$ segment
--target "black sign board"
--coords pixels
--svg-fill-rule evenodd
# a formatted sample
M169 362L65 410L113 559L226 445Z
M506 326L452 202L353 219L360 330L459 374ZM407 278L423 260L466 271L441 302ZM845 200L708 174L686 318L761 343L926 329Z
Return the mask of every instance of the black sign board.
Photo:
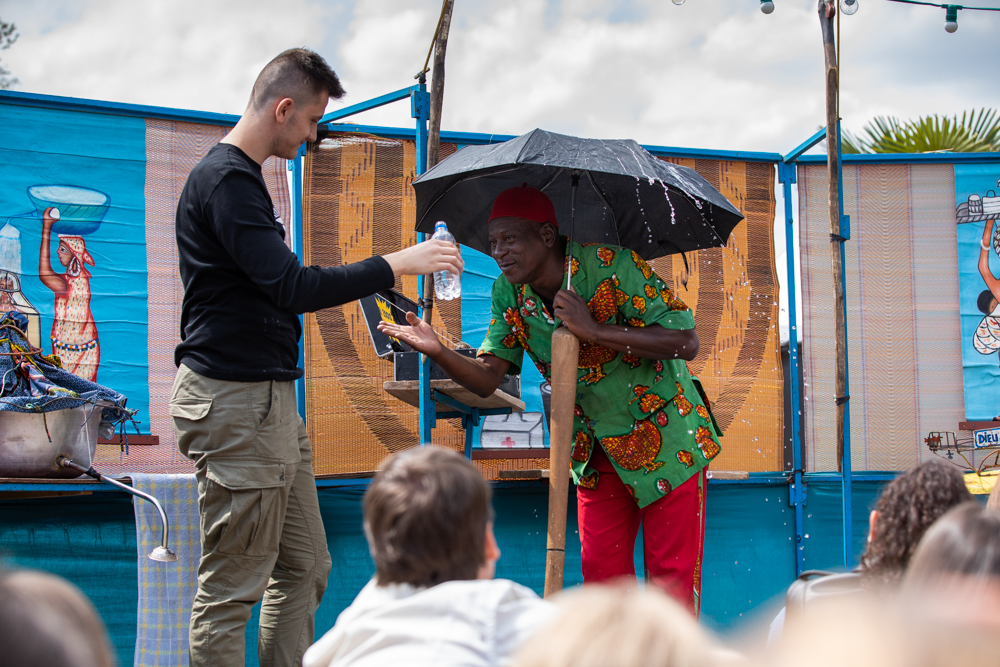
M397 324L406 325L405 312L412 312L417 315L418 309L416 303L395 291L390 289L377 292L373 295L359 300L376 354L380 357L390 356L394 352L410 351L411 348L397 339L384 334L377 329L377 324L381 321L393 322Z

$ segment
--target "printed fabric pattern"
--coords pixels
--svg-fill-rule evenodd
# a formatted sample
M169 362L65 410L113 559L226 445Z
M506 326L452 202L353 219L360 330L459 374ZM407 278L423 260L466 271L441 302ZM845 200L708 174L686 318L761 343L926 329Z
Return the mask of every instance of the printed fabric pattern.
M588 465L594 446L601 445L639 507L646 507L706 467L721 451L719 440L721 434L697 382L682 359L652 360L618 352L589 341L581 341L580 347L572 461L574 482L593 489L600 473ZM628 249L604 244L573 245L572 288L585 299L597 322L632 327L656 325L675 330L694 329L694 314L641 257ZM502 274L493 285L491 322L478 355L490 354L511 362L516 373L521 367L525 351L547 381L551 375L551 335L561 321L553 317L529 285L511 285Z

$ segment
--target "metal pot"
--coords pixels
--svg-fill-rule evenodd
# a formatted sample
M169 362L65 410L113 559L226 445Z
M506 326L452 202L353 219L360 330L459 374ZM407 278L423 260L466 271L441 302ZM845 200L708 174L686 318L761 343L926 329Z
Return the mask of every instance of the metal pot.
M57 465L57 458L64 456L88 467L92 465L96 449L102 406L86 406L52 411L43 414L0 411L0 477L43 478L73 478L81 476L79 471Z

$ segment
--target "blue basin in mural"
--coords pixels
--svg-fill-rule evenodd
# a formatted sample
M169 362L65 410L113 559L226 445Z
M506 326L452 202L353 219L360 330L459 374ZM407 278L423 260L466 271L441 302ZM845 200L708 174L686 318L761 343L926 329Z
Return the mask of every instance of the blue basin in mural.
M110 198L105 193L85 187L63 185L34 185L27 189L28 196L40 217L47 208L54 207L59 210L60 218L52 227L53 234L84 235L92 233L98 229L110 205Z

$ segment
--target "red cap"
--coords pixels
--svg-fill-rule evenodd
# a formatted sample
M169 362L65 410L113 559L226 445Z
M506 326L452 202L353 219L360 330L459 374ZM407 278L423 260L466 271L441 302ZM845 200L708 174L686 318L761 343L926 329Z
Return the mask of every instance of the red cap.
M510 188L502 192L495 200L488 221L504 217L517 217L541 223L547 222L558 226L553 204L547 195L537 189L530 187L526 183L519 187Z

